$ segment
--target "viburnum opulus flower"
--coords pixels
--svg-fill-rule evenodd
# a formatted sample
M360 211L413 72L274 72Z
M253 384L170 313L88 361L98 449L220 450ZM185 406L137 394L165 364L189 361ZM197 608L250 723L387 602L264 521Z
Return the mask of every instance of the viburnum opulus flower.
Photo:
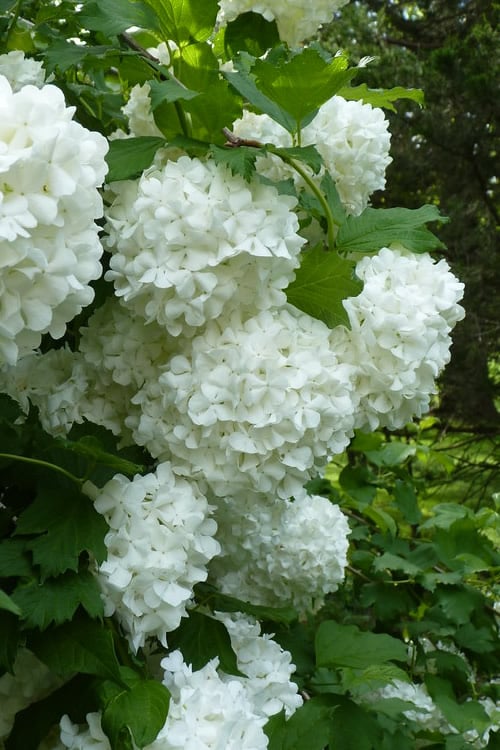
M276 20L280 38L291 46L295 45L313 35L323 23L331 21L335 12L350 0L318 0L314 2L303 0L220 0L219 4L221 9L219 17L220 22L229 22L241 14L252 11L261 15L268 21Z
M105 156L108 146L104 136L89 131L72 119L74 108L66 107L62 91L51 84L40 88L27 84L14 93L5 76L0 77L0 363L15 364L19 356L37 347L44 332L58 338L64 334L67 322L93 300L94 293L88 282L100 276L102 249L95 220L102 215L102 201L97 189L102 183L107 170Z
M389 154L390 142L389 124L382 109L357 101L348 101L340 96L334 96L322 105L313 119L301 132L301 142L302 146L315 145L322 158L325 166L335 182L340 199L348 214L357 215L365 209L373 192L385 188L385 170L392 160ZM263 143L268 142L284 147L292 145L291 135L286 130L267 115L258 115L245 111L242 118L233 123L234 134L242 138L255 139ZM294 172L276 156L270 155L257 159L257 169L271 180L294 176ZM296 184L302 184L301 180L295 175Z
M5 77L8 81L11 87L13 92L19 91L24 85L33 85L41 89L45 82L45 72L42 63L31 58L26 58L24 52L20 50L13 50L6 54L0 55L0 75Z
M98 575L103 591L106 615L116 614L135 651L144 644L148 637L157 637L165 646L167 633L177 628L193 595L193 585L207 578L207 562L221 550L215 538L216 524L210 517L210 506L195 482L176 476L168 463L160 463L155 472L144 476L136 475L132 481L119 473L100 490L88 488L98 512L104 516L110 528L104 539L107 549L107 559L99 566Z
M309 612L323 605L326 594L334 592L343 581L347 558L349 526L346 518L338 506L321 496L310 496L302 489L291 499L272 498L251 494L217 500L215 516L218 526L217 538L221 545L221 553L210 565L210 578L224 593L259 604L278 607L293 604L299 612Z
M107 244L112 254L106 278L114 282L115 292L132 311L150 321L156 321L174 335L190 331L232 309L255 311L284 303L286 298L283 290L290 282L299 263L298 256L305 240L298 235L298 219L293 210L297 201L292 197L279 194L275 188L255 180L249 183L213 162L182 156L176 161L168 161L165 167L150 169L137 181L113 184L115 199L106 213L108 235Z
M133 400L140 404L141 416L128 422L137 443L146 447L153 456L170 460L178 473L205 480L216 495L223 497L229 492L256 491L291 497L325 463L329 454L341 452L351 439L354 418L349 365L343 365L327 344L329 331L325 324L290 307L262 312L244 322L237 314L208 323L202 334L193 338L183 352L173 357L157 380L146 384Z
M359 296L346 299L343 303L349 317L351 330L337 328L332 331L330 345L336 350L341 361L354 366L353 391L359 401L356 411L356 427L372 430L381 426L396 430L416 416L420 416L428 409L431 395L435 393L437 377L450 359L451 331L457 322L463 318L465 310L458 304L462 297L464 285L453 276L445 259L435 262L427 253L418 255L406 251L383 248L375 256L363 258L356 266L356 274L365 283Z

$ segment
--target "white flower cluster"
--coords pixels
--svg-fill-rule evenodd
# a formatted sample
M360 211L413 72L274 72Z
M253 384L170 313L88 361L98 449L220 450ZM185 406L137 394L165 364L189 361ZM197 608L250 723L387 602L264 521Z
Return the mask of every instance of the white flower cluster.
M72 120L74 109L66 107L62 91L51 84L40 88L27 84L14 93L6 77L0 76L0 363L15 364L19 356L37 347L44 332L58 338L64 334L66 323L92 301L94 293L88 282L101 276L100 258L102 251L95 219L102 215L102 200L96 188L102 184L107 168L104 158L108 148L106 139L100 134L91 132Z
M390 137L387 120L382 109L357 101L348 101L339 96L334 96L321 106L312 121L301 131L302 146L315 145L336 184L340 198L348 214L358 215L365 209L373 192L385 188L385 170L392 160L389 155ZM233 131L237 136L275 144L284 147L291 146L291 136L286 130L267 115L258 115L245 111L243 117L233 123ZM259 157L257 164L257 169L271 180L292 176L292 171L275 156Z
M138 182L127 182L112 186L117 196L106 213L109 236L107 242L112 254L106 279L114 282L116 293L132 311L150 321L155 320L173 335L201 326L232 308L258 310L285 302L284 288L289 284L299 263L298 256L305 240L297 234L298 221L293 209L296 202L291 196L279 195L276 189L256 181L249 184L242 178L233 176L228 169L182 155L177 161L169 161L164 168L148 170Z
M4 76L8 81L11 86L13 92L18 92L24 85L32 85L40 88L45 84L46 80L45 72L42 63L30 58L26 58L23 51L19 50L13 50L8 53L0 56L0 76Z
M104 516L110 528L105 538L108 558L100 565L98 575L103 590L106 616L116 613L135 650L144 645L146 637L156 637L166 646L166 633L177 628L186 611L186 605L192 597L193 586L207 577L207 562L221 550L213 536L216 530L216 523L209 518L210 508L205 498L194 483L174 475L169 464L161 463L155 472L129 480L119 473L93 497L96 510ZM96 494L91 487L89 493Z
M293 500L270 499L249 494L245 499L226 498L218 502L215 516L218 524L218 538L222 548L221 555L213 560L210 566L210 576L219 589L225 593L258 604L278 607L292 604L300 613L313 611L322 605L326 594L334 592L343 580L347 559L349 526L346 518L338 507L322 496L308 496L305 490L301 490Z
M416 255L402 251L382 248L376 256L363 258L356 266L356 274L365 283L362 292L356 297L345 300L343 304L348 314L352 330L335 329L332 333L332 347L336 350L341 361L348 362L356 368L353 391L359 400L355 427L372 430L381 426L396 430L416 416L420 416L428 409L431 394L435 393L435 380L449 360L451 342L450 333L453 327L464 315L464 310L458 303L463 294L463 285L453 276L445 259L435 263L428 254Z
M164 726L153 743L146 746L143 750L185 750L189 748L201 750L265 750L269 742L263 730L269 717L284 709L288 717L303 703L290 677L294 669L289 652L283 650L269 635L261 636L259 624L242 617L234 619L226 615L218 615L230 632L232 646L236 652L238 668L244 676L239 677L226 674L218 669L218 660L214 659L196 672L185 663L180 651L174 651L160 662L164 671L163 681L171 693L169 712ZM72 723L67 715L62 718L60 724L60 742L54 750L110 750L109 740L102 730L100 713L87 714L87 725L79 726Z
M142 414L133 431L135 441L160 458L169 457L178 473L206 480L214 493L221 497L239 490L262 492L288 497L301 490L303 485L326 460L328 454L341 452L352 436L353 416L349 366L340 364L334 352L326 346L329 330L323 323L293 309L283 308L263 312L243 323L238 317L208 323L202 335L192 340L186 354L173 357L168 366L149 390L146 386L139 395Z
M268 21L276 20L280 38L291 46L295 46L315 33L322 24L331 21L336 11L347 4L348 0L317 0L310 2L303 0L220 0L219 5L221 9L219 16L219 22L229 22L241 14L252 11L261 15Z
M217 619L223 622L230 635L231 645L236 655L238 668L246 677L240 679L252 697L254 708L259 715L272 716L284 710L288 719L303 702L296 684L290 680L296 666L291 662L291 654L274 641L270 634L261 635L260 626L257 621L243 615L230 615L218 612Z
M61 684L61 680L54 675L32 652L25 648L20 648L17 654L12 673L5 672L0 678L0 742L8 736L14 723L15 715L35 701L40 700Z
M403 711L403 715L409 720L418 723L420 727L433 731L441 732L447 734L449 730L449 726L440 710L429 695L425 685L404 682L395 678L390 684L363 696L368 703L382 700L396 698L412 704L416 707Z

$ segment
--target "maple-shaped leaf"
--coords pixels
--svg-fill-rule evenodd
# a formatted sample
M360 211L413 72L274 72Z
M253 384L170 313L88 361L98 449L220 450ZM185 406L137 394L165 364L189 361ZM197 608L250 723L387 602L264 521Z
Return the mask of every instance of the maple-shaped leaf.
M331 328L340 325L349 326L348 316L342 304L343 300L351 296L357 296L361 290L362 282L354 276L355 262L340 257L337 253L325 250L320 246L304 252L300 268L296 273L296 277L286 290L288 302L304 312L322 321Z
M34 579L25 584L18 585L11 597L22 613L22 617L27 627L44 630L53 623L58 625L71 619L80 605L84 608L91 617L101 617L103 613L103 606L97 579L88 571L83 571L76 573L70 571L55 578L50 578L42 583Z
M342 253L359 252L364 254L378 251L383 247L388 247L394 243L402 245L412 252L419 253L429 252L446 246L426 227L426 223L438 221L446 222L447 218L440 215L439 211L435 205L425 205L417 209L396 208L382 209L366 208L359 216L349 216L341 226L337 235L336 244L337 250Z
M261 150L244 146L234 148L222 147L212 145L210 152L213 157L216 164L225 166L229 168L233 175L241 175L246 181L250 180L255 173L255 165L256 159Z
M35 654L41 660L56 674L66 675L80 672L95 675L123 684L120 668L116 655L112 631L104 624L82 614L77 616L71 621L55 627L51 627L43 632L31 632L28 642L28 646Z
M26 541L26 549L31 551L34 563L40 566L41 579L63 573L68 570L77 571L80 554L85 551L92 553L98 563L106 557L106 548L104 544L104 537L108 530L105 520L95 509L91 500L69 484L54 482L52 484L41 487L34 502L20 516L15 535L37 535Z

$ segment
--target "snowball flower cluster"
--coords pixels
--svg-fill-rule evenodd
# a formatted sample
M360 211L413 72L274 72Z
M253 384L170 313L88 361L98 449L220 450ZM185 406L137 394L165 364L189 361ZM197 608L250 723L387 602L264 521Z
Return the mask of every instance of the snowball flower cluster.
M240 490L263 492L288 497L301 490L303 485L326 460L328 454L341 452L351 437L354 418L350 386L350 367L340 364L334 352L326 345L329 330L322 322L291 308L284 308L262 312L244 322L237 316L209 322L202 335L193 338L185 353L173 357L157 381L145 387L134 401L140 402L141 416L136 425L129 421L136 443L146 446L155 457L169 457L178 473L206 480L214 493L222 497Z
M285 302L284 289L290 282L299 263L298 256L305 240L297 234L298 224L297 216L292 210L296 202L294 197L279 195L275 188L256 181L249 183L213 162L182 156L176 161L169 161L163 169L154 168L144 173L138 182L126 182L112 186L117 196L106 213L109 235L107 244L112 253L106 279L114 282L116 293L132 311L150 321L155 320L173 335L202 325L231 308L265 309Z
M220 0L219 5L221 9L219 16L219 22L229 22L241 14L252 11L261 15L268 21L276 20L280 38L291 46L295 45L314 34L323 23L331 21L335 12L346 4L350 0L317 0L312 3L307 0L249 0Z
M212 561L210 568L211 579L224 593L258 604L277 607L293 604L299 612L310 612L322 605L326 594L334 592L343 580L347 559L349 526L346 518L338 507L322 496L309 496L303 489L291 500L275 499L250 495L243 499L227 498L217 502L216 517L219 529L217 537L221 544L221 555Z
M315 145L335 183L342 202L348 214L359 215L366 207L372 192L385 187L385 170L392 160L389 155L390 137L387 120L382 109L357 101L348 101L339 96L334 96L320 107L315 117L302 131L301 142L303 146ZM233 131L237 136L275 144L284 147L291 146L291 136L286 130L267 115L257 115L245 111L242 118L233 123ZM268 156L257 160L257 169L271 179L278 179L291 176L291 170L282 163L278 157Z
M183 661L181 653L177 650L161 661L165 671L164 682L171 694L169 713L164 727L148 750L184 750L191 747L201 750L266 750L269 740L262 729L269 717L256 711L252 699L242 680L221 674L217 671L218 659L211 660L202 669L195 671Z
M356 369L353 389L359 400L355 427L372 430L381 426L396 430L416 416L421 416L428 408L431 394L435 393L435 380L450 359L451 329L464 315L464 310L458 303L463 294L463 286L450 271L445 259L436 263L428 254L416 255L404 251L383 248L375 256L363 258L356 266L356 274L365 283L362 291L358 296L344 300L352 331L337 329L332 332L331 346L335 348L341 361L351 363Z
M45 72L42 63L30 58L26 58L23 51L19 50L13 50L8 53L0 56L0 76L4 76L8 81L11 86L13 92L18 92L24 85L33 85L40 89L44 85L45 81Z
M94 497L95 507L105 518L110 528L104 540L107 548L107 559L100 565L98 575L103 590L106 616L116 613L135 650L144 645L146 638L155 636L166 646L166 633L177 628L186 611L186 605L192 597L193 586L207 577L206 567L209 560L220 551L219 543L213 539L217 524L209 517L210 507L195 483L175 476L169 464L161 463L155 472L130 480L118 474L96 493L94 487L88 490Z
M421 727L431 731L448 732L450 728L442 713L427 692L425 685L404 682L395 678L391 683L377 690L363 696L363 700L367 701L368 703L386 699L397 698L414 705L414 708L403 711L403 715L409 720L417 723Z
M108 147L106 139L100 134L91 132L72 120L74 109L66 107L62 91L51 84L39 88L28 84L15 93L5 77L0 75L0 363L15 364L19 356L37 347L44 332L58 338L64 334L66 323L92 301L94 293L88 282L100 276L102 248L95 219L102 215L102 200L96 188L102 184L107 168L104 158Z
M270 634L261 635L259 623L244 615L229 615L225 613L218 613L216 618L223 622L230 635L232 649L236 654L238 670L246 676L239 678L252 698L254 708L260 715L273 716L283 709L288 719L303 702L296 684L290 680L295 668L291 660L291 654L274 641Z

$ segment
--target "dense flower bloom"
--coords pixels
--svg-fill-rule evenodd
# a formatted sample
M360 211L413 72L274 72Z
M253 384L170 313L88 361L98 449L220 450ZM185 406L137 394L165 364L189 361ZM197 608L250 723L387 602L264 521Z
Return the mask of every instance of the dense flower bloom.
M334 96L320 107L316 117L302 130L301 145L315 145L336 184L340 199L349 214L358 215L367 205L373 191L385 188L385 169L392 160L389 155L390 137L387 120L382 109L357 101L348 101L340 96ZM233 128L236 135L286 147L291 145L291 135L267 115L256 115L245 111L242 118L234 123ZM271 179L282 179L293 175L292 170L281 162L277 156L259 157L257 169Z
M5 76L11 86L13 92L18 92L24 85L33 85L40 89L44 84L46 79L45 72L42 63L30 58L26 58L23 51L19 50L13 50L6 54L0 55L0 76Z
M284 289L293 278L300 250L305 241L297 234L298 220L292 209L296 202L294 198L278 194L275 188L254 181L250 184L211 161L205 162L182 155L177 161L169 161L163 169L154 168L144 173L138 182L119 183L113 186L116 197L107 214L109 236L107 243L112 253L107 279L114 281L116 293L132 311L143 316L148 322L155 320L173 335L201 326L231 308L255 310L265 309L285 302Z
M209 323L203 333L192 340L185 353L173 357L157 381L145 386L134 400L141 405L140 421L128 420L137 443L146 446L155 457L169 457L178 473L206 480L214 493L222 497L241 490L275 493L282 497L291 497L326 462L328 454L340 453L349 442L354 418L350 387L350 367L340 364L335 353L326 346L329 329L321 322L292 308L265 311L243 323L237 315Z
M356 266L356 273L365 283L359 296L343 301L351 326L351 332L339 327L332 332L331 345L337 351L340 361L352 364L356 369L353 390L359 400L356 427L372 430L382 426L392 429L400 428L415 416L420 416L428 409L431 394L435 392L435 380L450 359L451 329L464 315L464 310L458 303L463 294L463 286L450 271L445 259L436 263L428 254L416 255L404 251L382 248L376 256L363 258Z
M219 4L221 9L220 22L229 22L241 14L252 11L261 15L267 20L276 20L280 38L291 46L297 44L315 33L322 23L331 21L335 12L346 4L350 0L317 0L313 3L304 0L220 0Z
M184 663L180 651L175 651L161 662L165 671L164 682L171 694L169 713L164 727L147 750L185 750L191 748L200 750L265 750L269 741L262 729L268 717L256 712L251 696L242 680L218 674L218 658L208 662L202 669L195 671Z
M61 679L56 677L32 652L25 648L20 648L17 654L12 673L6 672L0 678L0 740L6 738L11 730L17 713L36 701L41 699L61 684Z
M151 110L150 85L146 83L141 85L137 84L131 89L128 101L122 110L128 119L130 135L135 137L144 136L149 136L164 137L156 124Z
M433 731L439 731L445 734L449 733L450 728L442 713L427 692L425 685L404 682L395 678L391 683L384 687L363 696L363 700L369 703L374 701L395 698L408 702L415 707L402 712L408 720L417 722L420 727Z
M217 618L223 622L230 635L231 645L236 655L238 668L246 677L238 679L243 683L252 699L255 711L260 715L271 716L284 709L287 717L291 716L303 703L302 698L298 693L298 686L289 679L296 668L291 659L291 654L285 650L268 634L261 635L259 623L244 615L229 615L225 613L218 613Z
M14 94L5 76L0 77L0 362L15 363L19 355L37 347L44 332L58 338L64 334L66 323L92 301L94 293L88 282L100 276L102 248L95 219L102 215L102 201L96 188L101 185L107 170L105 156L108 146L104 136L89 131L72 120L74 108L67 108L61 90L50 84L39 88L28 84Z
M74 423L82 422L82 406L88 392L88 382L84 368L81 364L80 357L66 348L51 350L45 353L34 352L22 357L14 366L6 366L0 370L0 392L6 393L19 403L25 415L29 412L30 404L37 407L41 424L45 431L54 436L67 435Z
M104 594L106 615L116 613L135 650L144 645L146 638L156 636L166 646L166 633L177 628L191 598L194 584L207 578L206 566L209 560L221 550L214 538L216 523L209 517L210 507L195 483L175 476L169 464L161 463L155 472L129 480L119 473L94 496L95 507L105 518L110 528L105 538L108 558L99 566L99 578ZM90 487L89 494L96 494Z
M285 606L291 603L301 612L308 612L321 606L327 593L335 591L343 580L347 557L349 526L346 518L338 507L322 496L309 496L303 489L291 500L275 499L250 495L245 498L227 498L217 502L216 516L218 527L217 539L221 542L222 554L211 562L210 571L211 578L223 592L259 604L273 606Z

